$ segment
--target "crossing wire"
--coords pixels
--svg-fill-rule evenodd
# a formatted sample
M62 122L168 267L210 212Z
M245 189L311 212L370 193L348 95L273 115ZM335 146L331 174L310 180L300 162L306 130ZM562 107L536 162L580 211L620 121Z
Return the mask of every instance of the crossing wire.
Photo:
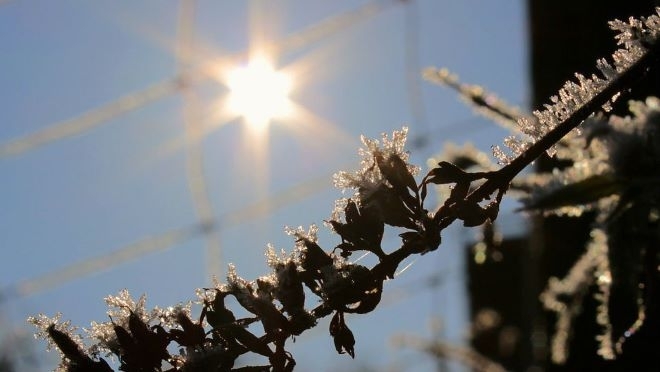
M215 220L214 212L207 185L204 169L204 157L202 143L203 131L201 117L200 98L193 86L187 85L181 89L183 100L183 113L187 146L186 169L189 190L195 210L198 223L203 226ZM178 68L183 77L192 69L195 43L194 32L195 0L182 0L180 4L177 32L177 47L176 53ZM217 229L211 229L205 234L206 250L204 259L207 277L217 274L216 270L222 267L222 251L220 235Z
M95 109L90 110L68 120L55 123L44 128L16 139L0 144L0 159L15 156L35 149L50 143L78 135L97 127L102 123L158 100L179 90L182 84L181 78L172 78L152 85L143 90L127 94L114 101Z

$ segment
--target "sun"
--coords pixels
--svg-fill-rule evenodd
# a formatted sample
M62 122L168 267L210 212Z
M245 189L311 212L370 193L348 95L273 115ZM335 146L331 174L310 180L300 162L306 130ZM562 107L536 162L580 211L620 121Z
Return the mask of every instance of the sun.
M272 64L265 58L254 58L245 66L229 71L227 82L230 91L228 105L232 113L241 117L247 125L253 129L263 129L274 119L286 118L291 110L291 103L289 99L291 88L291 78L281 71L276 71Z

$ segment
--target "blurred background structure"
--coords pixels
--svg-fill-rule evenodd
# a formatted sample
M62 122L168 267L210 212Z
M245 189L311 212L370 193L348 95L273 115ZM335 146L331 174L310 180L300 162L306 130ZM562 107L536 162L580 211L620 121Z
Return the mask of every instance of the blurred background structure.
M590 288L579 315L575 318L573 333L569 343L571 351L565 364L560 366L549 363L548 340L555 330L556 315L542 310L538 297L551 276L564 277L577 258L582 255L589 237L589 228L594 218L593 214L586 214L579 218L558 217L534 218L527 240L507 236L498 247L488 247L493 251L502 253L502 259L486 261L481 266L472 262L468 265L471 312L477 326L480 318L490 319L486 315L497 314L495 323L472 340L475 349L511 370L577 371L582 370L655 370L647 356L657 353L657 335L639 334L632 338L623 355L612 361L606 361L597 355L598 344L595 337L601 330L594 316L597 304L593 296L595 288ZM594 72L595 59L611 55L616 46L612 30L606 25L609 20L650 15L658 2L653 0L623 3L619 1L586 1L571 3L541 0L528 1L530 44L531 107L540 107L568 80L573 78L575 72L590 74ZM651 70L628 94L615 105L614 112L619 115L627 115L627 100L632 99L642 100L649 95L660 96L660 74ZM610 307L612 321L631 325L638 311L614 300ZM560 166L547 157L537 161L537 169L544 171ZM497 290L505 285L509 291ZM474 255L468 252L468 261Z
M482 150L499 143L506 133L458 102L454 93L421 80L421 70L428 66L448 67L468 82L483 85L511 103L527 108L527 4L521 0L495 4L473 0L457 2L383 0L214 2L202 0L115 2L7 0L0 2L0 242L0 344L26 345L13 361L19 370L44 370L55 367L57 356L29 343L31 329L24 323L28 314L60 312L79 327L106 318L103 297L126 288L136 297L146 293L148 306L168 306L194 298L194 289L211 285L213 275L223 280L228 262L234 263L240 275L251 280L267 272L264 254L267 242L288 252L294 244L283 232L283 227L324 223L342 192L332 187L332 173L358 167L359 136L376 137L408 125L411 162L422 165L447 142L473 142ZM400 333L465 345L470 319L463 246L475 238L474 231L449 228L438 251L416 260L385 288L383 305L367 316L347 318L357 338L356 361L336 353L323 322L290 345L301 370L407 370L458 369L454 363L439 363L412 348L393 347L390 339ZM259 55L289 79L288 110L263 119L264 106L255 108L257 115L239 111L235 101L235 70L248 66ZM526 226L508 207L498 223L504 234L520 235ZM339 242L322 227L321 245L329 249ZM386 236L384 247L397 241Z

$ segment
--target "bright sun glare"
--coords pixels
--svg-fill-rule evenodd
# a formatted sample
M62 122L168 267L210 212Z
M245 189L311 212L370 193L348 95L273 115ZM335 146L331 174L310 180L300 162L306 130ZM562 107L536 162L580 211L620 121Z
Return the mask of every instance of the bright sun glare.
M254 129L263 129L273 119L286 117L290 113L291 103L288 98L291 88L291 79L281 71L276 71L273 66L265 58L251 60L247 66L235 69L229 73L227 84L230 90L229 101L229 108L233 113L242 117L245 123Z

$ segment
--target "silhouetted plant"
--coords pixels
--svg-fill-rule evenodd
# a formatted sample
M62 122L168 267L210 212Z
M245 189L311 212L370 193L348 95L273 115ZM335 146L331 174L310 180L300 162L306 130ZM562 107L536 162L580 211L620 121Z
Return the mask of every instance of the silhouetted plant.
M412 255L428 253L439 248L442 231L458 219L466 226L478 226L496 219L503 196L511 186L515 176L544 152L573 160L573 166L560 174L512 184L529 192L525 209L549 211L585 204L602 211L602 226L595 230L587 258L576 263L575 277L550 282L544 300L547 306L574 314L573 308L557 302L558 294L574 298L582 284L597 279L602 291L603 305L608 301L608 292L620 278L613 261L607 261L606 235L611 232L612 222L625 213L657 221L657 176L644 174L644 167L657 170L660 148L657 135L657 101L651 99L645 104L633 103L634 119L601 118L613 102L658 61L660 17L654 15L644 19L612 22L611 27L619 32L617 38L623 48L613 54L613 65L602 59L596 63L603 77L576 75L578 83L568 82L545 110L535 112L532 118L523 117L479 91L461 85L445 71L429 70L426 75L454 86L475 104L507 123L515 123L525 138L508 137L504 142L512 151L511 156L496 146L493 151L504 167L489 166L479 171L467 172L467 166L482 162L478 157L439 161L418 183L419 168L409 164L405 146L407 127L379 140L362 137L361 170L336 173L334 181L336 187L355 191L351 197L338 200L327 226L342 239L333 249L322 249L317 238L317 227L286 229L296 243L290 254L268 247L267 258L271 273L251 281L241 278L231 265L226 283L197 291L200 316L192 318L190 303L164 309L146 310L144 295L136 301L126 291L107 297L109 321L93 324L86 332L93 344L86 348L70 323L40 315L28 319L40 329L38 334L62 353L61 371L111 371L104 358L112 355L118 358L121 371L292 371L296 359L286 350L286 341L315 326L318 319L332 314L329 331L337 351L355 357L356 338L345 321L345 313L366 314L375 309L381 300L384 280L392 279L401 262ZM609 323L605 310L598 314L605 330L601 355L613 358L620 348L610 342L622 327ZM429 185L450 185L447 195L435 211L425 206ZM348 261L355 252L372 252L379 260L372 268ZM235 367L238 356L248 353L264 356L264 365ZM397 248L381 246L385 228L397 231L402 244ZM250 316L238 317L224 302L231 295ZM639 171L629 169L631 156L644 159ZM321 303L311 310L304 307L308 296L316 297ZM640 253L638 259L650 259L657 265L657 257ZM581 135L573 130L588 119ZM606 206L604 197L618 197ZM657 275L657 268L647 275ZM590 169L585 175L582 165ZM647 310L641 304L640 314Z

